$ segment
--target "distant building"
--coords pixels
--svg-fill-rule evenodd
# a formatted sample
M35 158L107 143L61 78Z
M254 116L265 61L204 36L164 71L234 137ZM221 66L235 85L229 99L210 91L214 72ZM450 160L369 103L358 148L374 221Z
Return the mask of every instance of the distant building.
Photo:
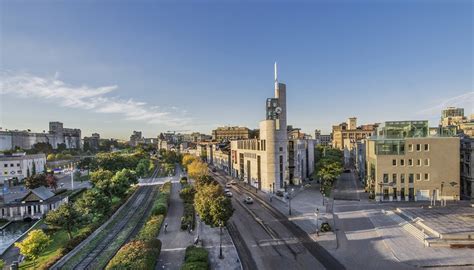
M355 152L355 168L360 181L363 183L366 183L367 172L366 153L366 146L367 140L365 139L361 140L356 143Z
M142 133L141 131L133 131L132 135L130 136L129 145L133 147L140 145L138 144L143 144L145 143L145 139L143 138Z
M33 174L33 166L36 173L40 173L44 172L44 168L46 163L46 154L41 154L27 155L24 153L15 153L11 155L0 155L0 184L5 184L5 182L9 182L8 185L12 185L12 182L14 179L21 180L28 176Z
M327 146L332 144L332 142L331 135L323 135L320 130L316 129L315 132L314 141L315 139L315 144L318 145Z
M355 147L355 143L360 140L368 138L374 134L378 124L373 124L357 126L357 118L353 117L348 119L348 121L332 127L332 147L342 150L346 149L350 151Z
M250 137L250 130L246 127L241 127L235 126L231 127L228 126L224 127L219 127L216 129L212 131L212 139L215 140L219 141L226 140L228 141L232 140L245 139L249 139Z
M464 114L464 109L462 108L449 107L441 111L443 112L441 114L440 125L441 131L445 133L464 134L469 136L474 137L474 120L472 116L468 119Z
M428 121L390 121L378 126L376 135L367 139L367 187L371 193L375 195L376 200L391 201L417 201L434 199L459 200L460 190L460 137L429 136Z
M99 150L100 142L100 134L96 133L93 133L91 137L84 137L84 142L83 147L84 145L84 150L88 150L97 151Z
M60 145L64 145L66 149L79 149L82 147L81 140L82 142L81 129L65 128L63 127L63 123L59 122L49 122L49 132L35 133L28 130L18 131L20 130L0 130L0 151L11 150L18 148L27 150L32 149L35 144L40 143L47 143L51 145L53 149L57 149Z
M212 165L219 169L224 171L226 174L230 174L231 170L230 144L229 142L226 142L222 143L212 143L207 145L206 149L207 153L206 158L207 156L207 162Z
M474 200L474 174L473 170L474 166L474 138L466 136L461 137L460 161L461 187L461 193L462 199Z

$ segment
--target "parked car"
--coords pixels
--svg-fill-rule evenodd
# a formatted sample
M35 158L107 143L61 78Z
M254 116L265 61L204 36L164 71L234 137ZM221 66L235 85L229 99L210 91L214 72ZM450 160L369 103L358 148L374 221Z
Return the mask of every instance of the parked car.
M234 180L233 180L229 183L232 185L236 185L238 183Z
M277 190L275 194L277 195L275 196L283 197L284 193L283 195L283 191L279 190Z
M216 168L212 168L211 170L212 172L216 172L217 171Z
M231 188L232 186L232 184L230 183L228 183L224 186L227 188Z
M243 201L244 203L249 204L253 204L253 199L250 197L246 197Z
M223 194L228 197L232 197L233 196L232 192L229 191Z
M230 189L226 188L224 189L224 193L230 192Z

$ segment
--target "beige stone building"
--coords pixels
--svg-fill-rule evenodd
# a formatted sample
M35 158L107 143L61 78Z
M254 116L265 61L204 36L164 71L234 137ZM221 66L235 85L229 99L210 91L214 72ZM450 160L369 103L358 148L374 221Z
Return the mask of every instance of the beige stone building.
M350 117L347 122L336 125L332 127L332 147L342 150L346 149L351 151L355 146L356 142L367 138L374 134L377 124L373 124L357 126L357 117Z
M231 127L227 126L225 127L219 127L216 129L212 131L212 139L215 140L219 141L226 140L249 139L250 137L250 131L247 127L243 127L233 126Z
M391 121L378 126L376 135L368 139L366 147L367 163L367 188L374 195L376 200L389 201L453 200L459 200L460 186L460 138L454 137L429 136L428 121Z
M462 133L469 136L474 137L474 118L472 114L469 118L465 116L463 108L448 107L447 109L442 110L440 122L440 127L445 131L451 131L451 133Z

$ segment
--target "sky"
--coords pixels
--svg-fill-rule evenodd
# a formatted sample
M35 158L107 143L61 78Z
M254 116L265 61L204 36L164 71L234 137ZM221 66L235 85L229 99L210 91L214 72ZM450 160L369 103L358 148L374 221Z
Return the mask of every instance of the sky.
M466 114L474 113L473 1L466 1L297 1L111 1L18 1L0 0L0 126L4 129L29 129L40 132L48 129L48 121L62 121L65 127L81 128L84 137L96 131L104 138L128 138L134 129L142 131L145 137L155 137L161 132L172 130L184 132L197 131L208 133L220 125L242 125L254 129L265 117L265 99L273 96L273 63L277 60L279 81L287 84L288 123L310 134L319 129L328 135L332 126L355 116L360 124L397 120L430 120L430 125L437 126L442 108L449 106L464 107Z

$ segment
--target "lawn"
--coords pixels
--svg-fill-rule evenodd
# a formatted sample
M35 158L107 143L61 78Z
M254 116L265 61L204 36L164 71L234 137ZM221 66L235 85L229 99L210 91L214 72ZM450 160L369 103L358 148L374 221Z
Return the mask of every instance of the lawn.
M52 257L57 256L61 253L60 252L65 243L69 240L66 231L59 231L52 234L51 237L52 242L51 243L37 260L36 264L36 268L34 266L32 261L24 261L24 262L20 264L20 269L37 269L41 269L41 265L42 265L49 261Z

